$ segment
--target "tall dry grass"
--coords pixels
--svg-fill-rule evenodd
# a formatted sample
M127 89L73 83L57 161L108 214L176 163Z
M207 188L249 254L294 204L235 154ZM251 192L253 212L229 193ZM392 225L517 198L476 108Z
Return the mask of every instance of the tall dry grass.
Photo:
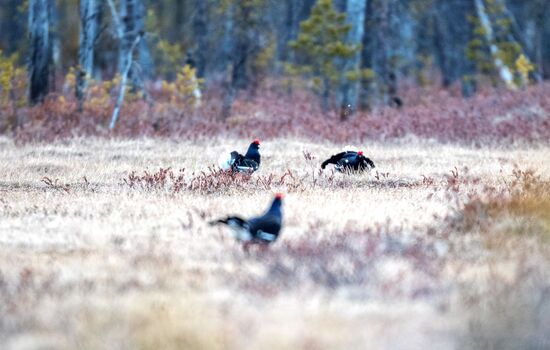
M245 148L248 141L221 138L197 142L147 139L127 140L79 138L56 143L15 145L13 140L0 138L0 348L14 349L156 349L160 348L235 349L340 349L385 348L389 349L442 348L548 348L544 324L548 321L548 187L550 172L547 146L508 148L492 147L472 148L418 140L360 145L378 166L368 176L319 173L319 162L345 145L279 138L262 142L262 168L250 178L236 178L208 169L222 151ZM266 254L254 250L247 256L223 229L208 227L207 220L226 214L254 215L264 210L275 191L287 192L284 203L285 227L280 240Z

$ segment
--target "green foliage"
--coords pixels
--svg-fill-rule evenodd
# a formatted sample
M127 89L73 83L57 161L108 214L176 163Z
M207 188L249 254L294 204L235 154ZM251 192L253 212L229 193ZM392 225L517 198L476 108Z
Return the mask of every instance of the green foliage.
M342 72L341 66L337 61L352 57L361 47L346 43L346 37L351 27L345 21L345 14L337 12L334 8L332 0L319 0L312 9L310 17L300 24L300 30L297 39L289 42L290 48L296 52L297 64L285 64L286 73L293 76L300 75L310 79L313 90L318 93L322 93L324 98L329 96L343 77L354 80L359 79L364 73L357 71Z
M171 43L166 40L159 40L154 48L153 53L153 57L158 73L165 77L168 77L176 73L174 67L178 67L181 66L182 57L184 56L184 49L181 44L175 43Z
M18 55L14 54L8 57L2 54L4 53L0 49L0 107L6 107L10 105L17 108L23 106L25 103L26 77L25 69L17 66L16 63L18 60Z
M274 56L275 44L275 39L267 34L260 34L266 25L264 15L266 8L267 0L232 0L235 4L233 14L233 21L235 25L235 38L237 42L247 42L248 50L248 54L250 58L251 66L249 69L255 71L261 71L267 66ZM263 37L267 40L262 40Z
M270 66L274 59L276 47L276 42L275 38L270 38L266 46L259 49L255 52L252 58L250 66L250 70L253 75L258 79L264 79L268 74Z
M148 9L145 21L145 30L149 33L151 52L154 63L157 73L165 78L173 78L176 73L176 69L181 66L185 50L183 46L179 43L172 43L166 39L162 39L159 33L160 26L157 15L153 9Z
M23 0L19 6L18 5L18 9L17 7L18 12L22 14L27 12L28 10L28 0Z
M203 79L196 78L196 71L188 65L184 65L177 74L175 82L171 83L164 81L162 83L162 91L170 95L171 103L184 105L185 106L195 106L199 101L200 96L196 95L200 90L200 86L203 82Z
M417 82L419 86L424 87L428 86L433 82L429 76L431 70L434 64L432 56L426 53L418 53L416 56L416 60L418 63L418 68L414 71Z
M478 72L483 75L493 77L497 75L493 62L489 48L489 44L486 39L486 34L484 28L483 28L479 19L473 16L469 16L467 19L473 26L473 33L474 37L470 41L465 49L466 58L475 64Z
M86 98L84 104L84 109L89 110L101 111L109 109L112 103L111 96L116 95L116 90L120 83L120 75L116 74L112 79L97 81L89 77L86 78L88 82L88 87L86 93ZM65 94L73 95L76 87L76 69L72 66L66 75L65 75L63 87ZM58 99L58 103L63 104L69 103L62 94ZM125 97L126 100L135 99L135 94L128 92Z
M518 72L520 79L520 85L525 86L528 82L529 73L533 71L535 67L534 66L525 56L526 55L521 54L515 62L515 67L517 72Z

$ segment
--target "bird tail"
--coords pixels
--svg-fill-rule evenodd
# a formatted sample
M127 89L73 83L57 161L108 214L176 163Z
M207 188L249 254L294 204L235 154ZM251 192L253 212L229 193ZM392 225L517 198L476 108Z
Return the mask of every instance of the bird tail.
M226 218L215 220L209 222L210 225L224 224L230 227L235 238L241 241L249 241L253 238L249 230L249 226L248 222L241 218L236 216L231 216Z
M375 164L374 163L370 158L367 158L365 159L367 163L371 168L375 168Z
M223 152L220 156L218 160L218 166L223 170L230 170L232 166L235 161L235 157L233 153L234 152L232 152L228 154Z
M235 216L229 216L229 217L217 219L215 220L209 221L208 224L212 226L220 224L223 224L234 227L244 227L246 223L247 222L243 219L239 217Z
M321 168L324 169L329 164L338 164L338 162L346 153L346 151L345 151L332 156L321 164Z
M331 156L332 157L326 160L321 164L321 168L324 169L329 164L338 164L338 162L341 158L343 153L339 153L339 154Z
M208 223L210 226L214 226L220 224L227 224L227 219L216 219L218 220L213 220L208 222Z

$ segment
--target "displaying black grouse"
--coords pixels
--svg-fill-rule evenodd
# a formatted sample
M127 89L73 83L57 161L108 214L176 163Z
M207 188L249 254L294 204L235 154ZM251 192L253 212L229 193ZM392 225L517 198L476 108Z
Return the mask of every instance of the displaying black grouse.
M329 164L335 164L336 170L341 171L362 171L370 169L375 167L373 161L367 157L364 156L362 151L354 152L356 151L345 151L332 156L321 164L321 168L324 169Z
M224 155L219 159L219 165L221 169L226 170L230 169L234 172L246 172L251 173L255 171L259 168L261 159L259 151L260 140L256 139L249 145L247 152L244 156L236 151L232 151L228 156Z
M211 225L222 224L228 225L233 231L236 239L244 244L246 250L250 244L260 244L267 245L274 242L278 238L282 225L282 212L281 210L283 194L276 194L270 207L263 215L246 220L237 216L230 216L210 222Z

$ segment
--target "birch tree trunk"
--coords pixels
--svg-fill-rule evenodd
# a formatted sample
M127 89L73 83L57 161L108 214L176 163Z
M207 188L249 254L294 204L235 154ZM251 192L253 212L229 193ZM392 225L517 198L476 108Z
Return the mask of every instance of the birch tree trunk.
M94 63L93 59L94 53L94 44L98 30L99 8L98 0L80 0L79 12L80 16L80 26L79 45L78 58L79 62L76 85L76 95L79 105L79 109L81 109L84 101L84 95L88 85L88 81L93 73L93 67Z
M48 8L49 0L30 0L28 4L29 8L28 26L29 30L30 48L29 73L29 100L32 105L42 101L49 91L49 67L51 59L51 43L49 35L49 12Z
M350 24L351 28L347 36L347 42L358 47L362 41L364 30L364 24L366 4L367 0L347 0L346 5L346 22ZM350 112L356 109L357 99L359 84L358 80L354 81L345 78L344 82L340 88L341 100L339 104L340 106L340 113L341 119L346 119L349 113ZM346 60L344 66L344 73L350 71L357 71L359 68L361 53L359 49L354 55Z
M486 40L488 43L493 62L498 72L501 79L506 85L509 88L513 89L516 87L513 80L513 75L509 68L505 64L499 57L499 50L497 46L494 41L494 34L491 22L486 10L483 0L474 0L477 14L484 32Z
M111 118L109 129L114 129L118 120L119 112L125 95L127 80L132 77L134 81L134 89L138 89L136 72L133 72L134 60L134 51L137 47L142 39L144 32L136 30L136 23L135 19L136 9L136 0L121 0L120 5L120 15L116 10L113 0L107 0L108 4L110 8L115 28L116 35L119 40L119 48L118 71L121 79L119 87L119 92Z
M125 61L127 65L121 73L121 79L119 87L119 91L109 126L110 131L114 129L118 120L121 105L124 99L127 81L132 65L132 57L134 50L139 43L141 39L141 34L134 39L134 41L132 44L127 53L129 57Z
M115 21L117 35L119 39L118 68L119 75L123 73L130 62L130 68L128 77L132 84L132 91L144 91L143 86L143 80L149 77L152 71L152 61L146 41L142 37L137 48L138 64L134 64L134 53L130 51L137 37L143 35L144 30L143 26L144 24L143 20L145 9L141 0L121 0L118 15L112 15L120 18ZM114 6L110 5L113 12ZM112 0L108 2L112 4Z
M121 38L119 38L118 71L122 78L123 73L126 72L126 68L130 67L128 71L128 77L132 83L132 90L136 90L138 87L136 83L136 72L132 65L134 59L133 52L130 54L130 50L134 41L138 33L136 29L136 19L135 14L137 13L136 6L136 0L120 0L119 14L120 22L122 26L121 30L123 34Z

